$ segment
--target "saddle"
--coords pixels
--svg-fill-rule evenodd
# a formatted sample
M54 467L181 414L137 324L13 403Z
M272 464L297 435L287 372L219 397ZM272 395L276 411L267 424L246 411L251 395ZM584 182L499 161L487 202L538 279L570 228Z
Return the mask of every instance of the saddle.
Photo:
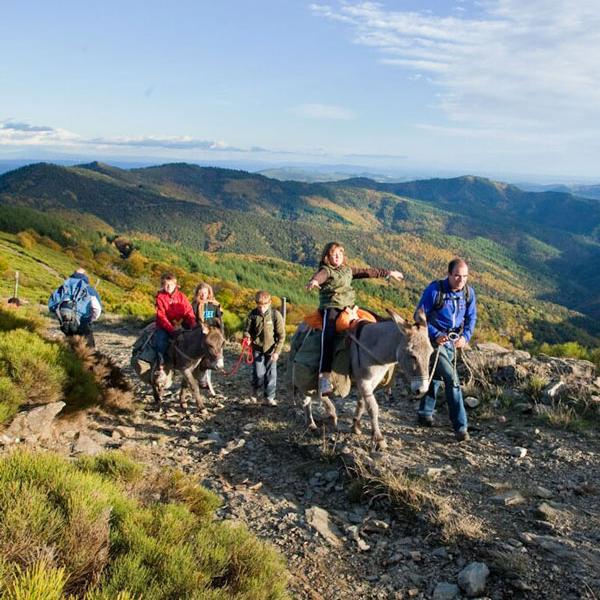
M336 333L342 333L357 326L361 322L377 322L377 317L372 313L357 306L347 307L341 312L336 321ZM319 310L304 317L304 321L311 329L322 330L322 324L323 318Z

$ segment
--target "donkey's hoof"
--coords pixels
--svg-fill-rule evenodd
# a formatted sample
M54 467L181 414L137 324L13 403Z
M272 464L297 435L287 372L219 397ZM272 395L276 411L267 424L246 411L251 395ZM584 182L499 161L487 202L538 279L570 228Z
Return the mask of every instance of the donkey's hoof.
M318 431L318 427L314 421L308 424L308 429L313 432Z
M352 433L356 435L360 435L362 432L362 428L359 422L355 420L356 421L353 421L352 429Z
M383 451L387 450L388 446L387 442L382 438L377 440L373 440L373 446L376 452L377 451Z

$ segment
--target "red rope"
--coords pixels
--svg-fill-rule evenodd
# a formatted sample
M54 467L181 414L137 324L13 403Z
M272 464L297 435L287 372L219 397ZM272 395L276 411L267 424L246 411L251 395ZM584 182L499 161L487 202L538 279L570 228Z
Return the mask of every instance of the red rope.
M252 349L252 343L249 337L244 337L242 341L242 347L240 355L236 363L233 368L229 372L225 372L223 375L227 377L235 374L239 368L243 359L247 365L251 365L254 361Z

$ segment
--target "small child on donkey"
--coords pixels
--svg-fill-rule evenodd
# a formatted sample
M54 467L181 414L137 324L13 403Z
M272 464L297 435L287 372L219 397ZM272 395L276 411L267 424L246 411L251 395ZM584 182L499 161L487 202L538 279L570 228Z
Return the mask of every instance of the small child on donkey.
M344 248L340 242L330 242L324 248L320 261L318 271L314 274L306 285L307 291L319 287L319 311L322 316L321 356L319 368L319 396L331 395L333 391L330 379L333 360L336 325L336 321L344 309L354 307L356 293L352 287L352 279L385 277L397 280L403 279L403 275L400 271L376 268L356 268L348 266Z
M180 332L183 328L192 329L196 323L196 318L190 302L177 286L177 277L171 272L166 272L161 277L161 288L156 296L156 328L154 336L154 345L158 355L157 368L159 372L164 370L165 356L168 350L170 340Z
M252 389L252 399L256 401L260 391L264 393L264 404L271 406L277 406L276 395L277 363L285 341L285 330L283 318L280 312L271 306L271 296L266 290L258 291L255 297L256 308L249 313L244 326L244 338L251 342L253 354Z

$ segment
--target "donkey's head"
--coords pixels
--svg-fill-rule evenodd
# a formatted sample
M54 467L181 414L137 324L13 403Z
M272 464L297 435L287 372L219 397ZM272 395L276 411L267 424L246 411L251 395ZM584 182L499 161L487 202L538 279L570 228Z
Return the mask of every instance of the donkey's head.
M425 313L421 308L415 315L415 324L410 324L394 311L388 310L390 315L402 334L396 353L396 357L400 368L410 381L412 394L421 395L426 393L429 385L429 363L433 350L429 338Z
M219 326L214 326L202 325L202 331L205 334L202 341L202 345L204 357L202 362L203 366L206 365L206 368L220 370L224 368L223 350L224 338Z

